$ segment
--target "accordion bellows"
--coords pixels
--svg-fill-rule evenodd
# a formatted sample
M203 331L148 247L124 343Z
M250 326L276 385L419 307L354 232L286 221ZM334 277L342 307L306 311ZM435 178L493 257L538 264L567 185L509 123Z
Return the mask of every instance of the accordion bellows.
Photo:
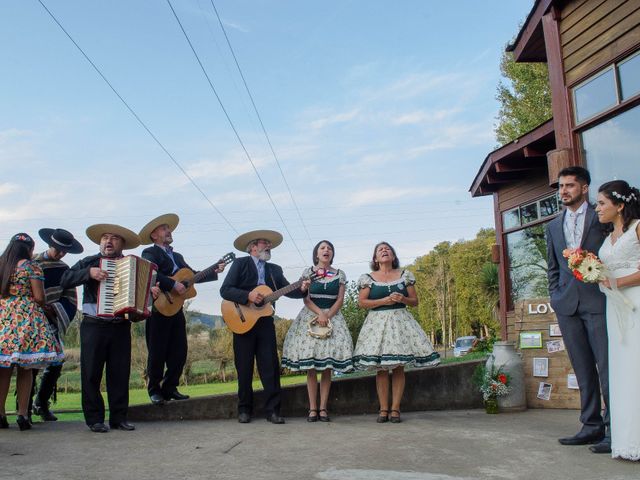
M115 317L133 314L132 320L141 320L151 315L153 300L151 294L151 287L156 283L157 268L155 264L144 259L133 255L129 255L118 259L101 258L100 263L100 269L109 273L109 278L99 284L97 311L98 317Z

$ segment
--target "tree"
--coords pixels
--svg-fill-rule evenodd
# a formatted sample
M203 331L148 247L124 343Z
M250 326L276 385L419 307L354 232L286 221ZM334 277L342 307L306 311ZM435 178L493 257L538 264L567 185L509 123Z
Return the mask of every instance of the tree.
M537 127L552 117L551 94L546 63L525 63L515 62L511 52L503 52L500 69L507 82L499 81L496 98L500 103L500 109L497 119L498 123L495 128L496 138L501 145L508 143Z
M348 328L352 337L354 344L357 340L361 328L367 314L367 311L358 306L358 298L359 290L355 281L349 281L346 286L344 301L341 310Z

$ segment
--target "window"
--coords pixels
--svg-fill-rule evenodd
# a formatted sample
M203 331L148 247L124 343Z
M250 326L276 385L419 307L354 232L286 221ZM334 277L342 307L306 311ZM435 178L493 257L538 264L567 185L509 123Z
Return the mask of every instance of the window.
M574 88L572 92L574 107L575 123L579 124L618 105L622 102L640 94L640 51L635 54L597 73Z
M539 224L509 233L505 236L509 261L509 275L511 286L511 299L513 303L528 299L548 297L547 265L546 256L546 241L544 232L545 224Z
M559 211L559 205L556 193L539 200L502 213L503 227L503 231L509 230L523 226L533 222L553 215Z
M588 80L584 83L574 89L574 97L576 122L580 123L611 107L615 106L618 102L613 67L595 77Z
M635 187L640 186L640 171L638 159L638 152L640 152L640 137L637 133L640 129L640 105L591 128L581 133L581 139L585 163L591 174L592 180L590 191L590 199L594 202L597 194L598 187L605 182L617 179L625 180Z

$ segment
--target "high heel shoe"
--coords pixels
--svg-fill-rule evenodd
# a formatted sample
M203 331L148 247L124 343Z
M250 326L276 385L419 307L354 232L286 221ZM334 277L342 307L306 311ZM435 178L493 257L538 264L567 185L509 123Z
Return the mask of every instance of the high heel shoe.
M318 410L312 409L310 411L309 409L309 414L307 418L307 422L317 422L318 420Z
M31 429L31 424L27 418L22 415L18 415L16 421L19 427L20 431L28 430Z
M9 428L8 420L7 419L6 415L0 415L0 429L5 429Z
M377 423L384 423L388 422L389 418L388 415L389 411L383 409L379 411L379 414L376 420Z
M326 409L320 409L318 412L318 418L320 422L329 422L331 421L327 411ZM322 412L324 412L324 415L322 415Z

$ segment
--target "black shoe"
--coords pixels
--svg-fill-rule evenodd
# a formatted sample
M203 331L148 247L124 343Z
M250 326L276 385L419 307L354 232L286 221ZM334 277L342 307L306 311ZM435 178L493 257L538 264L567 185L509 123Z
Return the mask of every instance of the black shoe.
M18 415L16 421L19 427L20 431L28 430L31 429L31 424L28 419L28 418L22 415Z
M116 423L110 423L110 428L116 430L131 431L135 430L135 425L131 424L126 421L122 421L124 422Z
M329 422L331 421L330 418L326 409L320 409L319 411L318 420L321 422ZM325 415L320 414L324 411Z
M319 421L318 420L318 410L313 410L312 408L309 412L307 419L307 422L311 422L311 423Z
M0 429L8 429L9 427L8 421L6 415L0 415Z
M571 437L561 438L558 440L560 444L565 445L580 445L595 444L601 442L605 437L604 431L599 431L588 433L582 431Z
M99 433L106 433L110 430L109 429L104 423L96 423L89 426L89 427L92 432Z
M165 401L165 398L161 395L156 393L151 395L150 396L151 403L155 405L164 405Z
M400 414L400 411L396 410L390 410L391 415L389 417L389 421L392 423L401 423L402 421ZM397 415L393 415L393 413L397 413Z
M34 407L33 412L37 415L39 415L41 419L45 422L49 422L56 421L59 419L47 408L45 408L34 405Z
M612 452L610 438L605 438L604 440L599 443L590 446L589 449L592 453L601 454L606 453L608 454Z
M285 423L285 419L279 415L275 413L272 413L266 417L266 420L274 424L283 424Z
M238 422L241 423L250 423L251 419L251 415L250 414L245 412L242 412L238 414Z
M165 395L164 398L167 400L185 400L190 398L190 396L188 395L182 394L176 390L174 390L174 391L170 393Z

